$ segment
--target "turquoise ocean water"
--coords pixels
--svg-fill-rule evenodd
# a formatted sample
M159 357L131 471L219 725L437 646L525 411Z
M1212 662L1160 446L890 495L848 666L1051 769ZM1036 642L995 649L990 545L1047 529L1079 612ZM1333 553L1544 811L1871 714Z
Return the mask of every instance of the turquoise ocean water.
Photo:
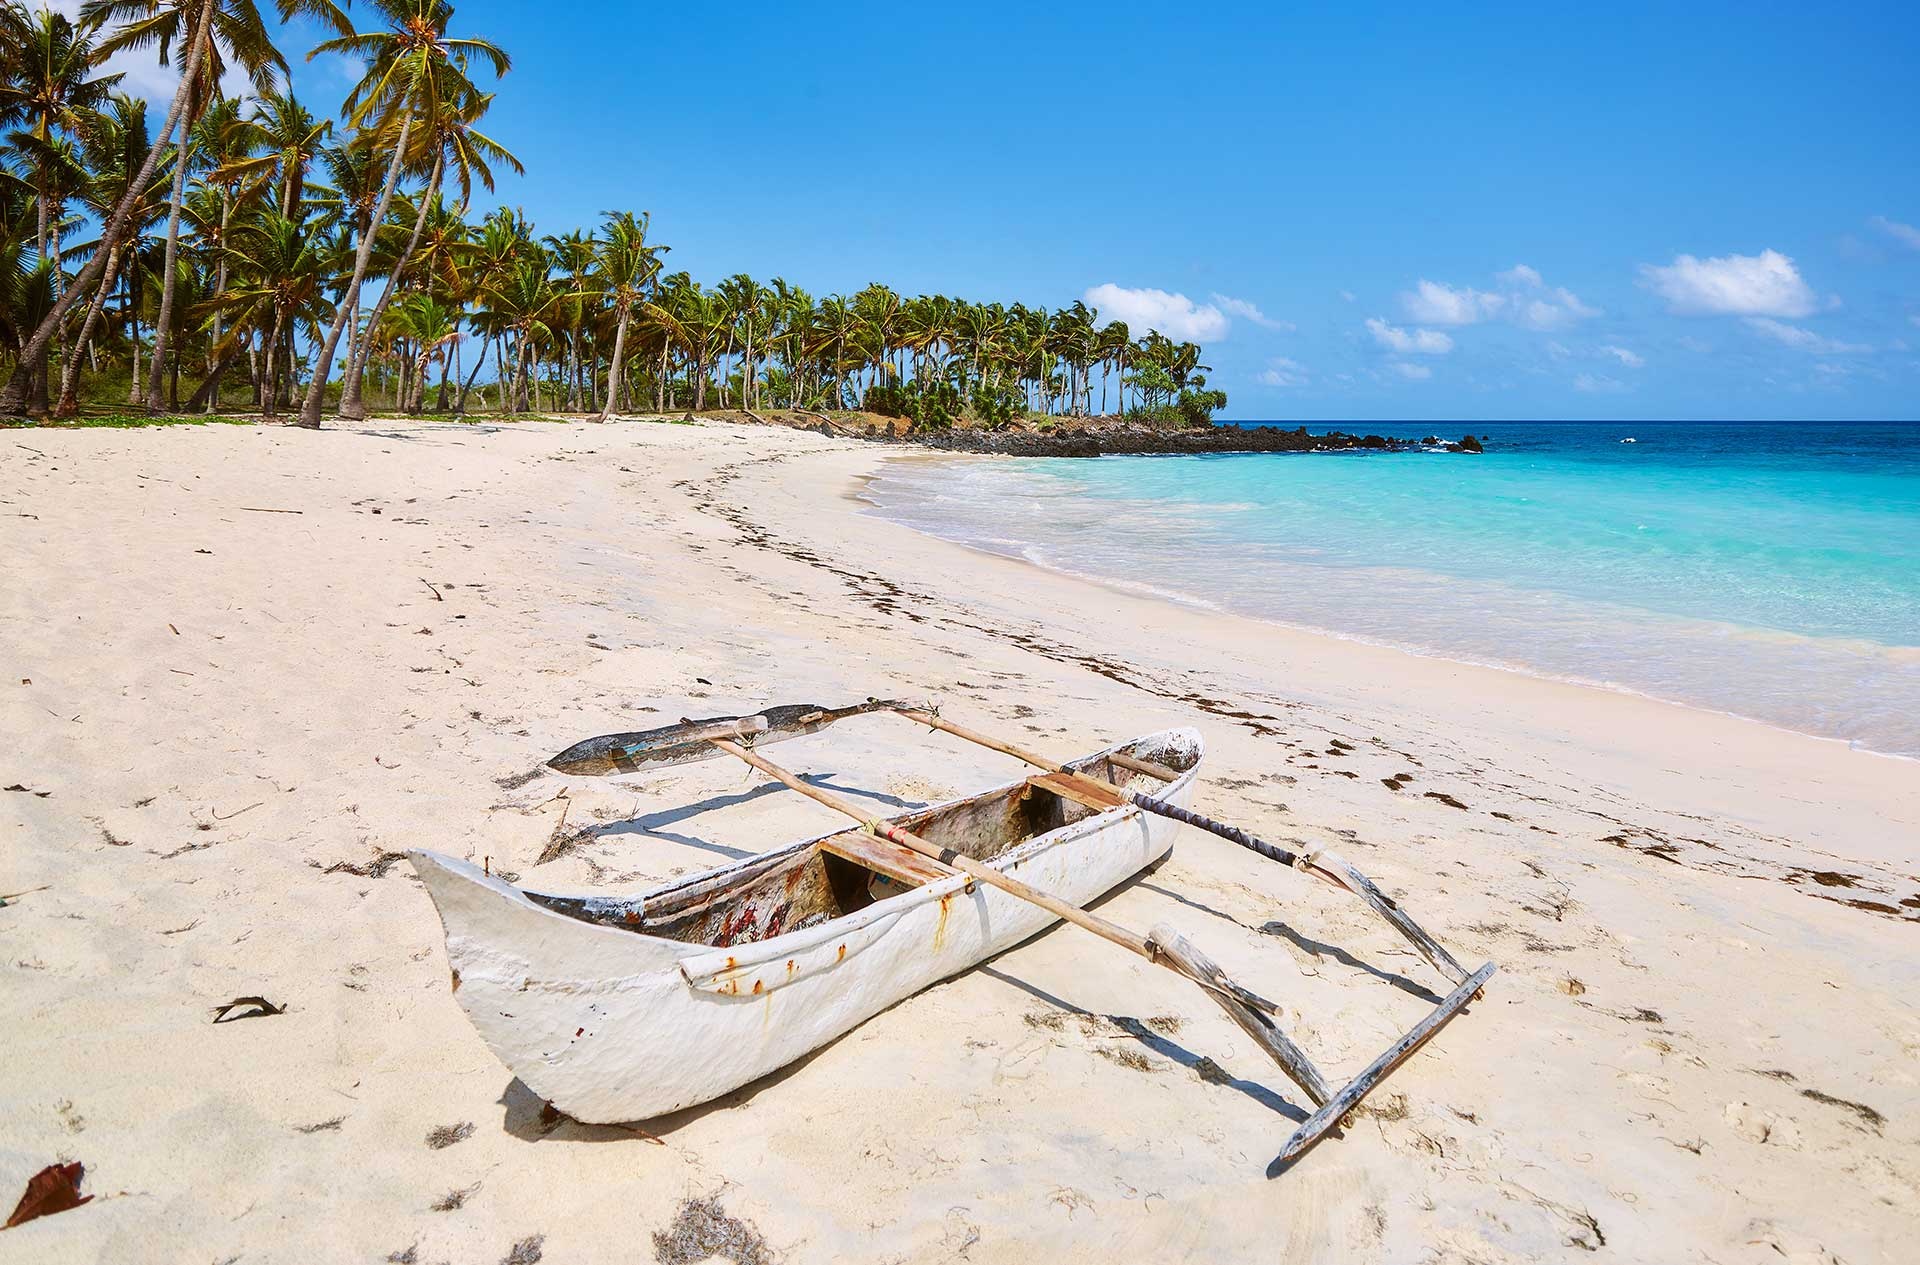
M1339 429L1402 435L1475 433L1490 436L1484 456L1418 452L893 462L867 489L877 512L925 532L1053 568L1140 587L1170 598L1434 655L1644 693L1898 754L1920 757L1920 424L1754 423L1497 423L1451 425L1382 422Z

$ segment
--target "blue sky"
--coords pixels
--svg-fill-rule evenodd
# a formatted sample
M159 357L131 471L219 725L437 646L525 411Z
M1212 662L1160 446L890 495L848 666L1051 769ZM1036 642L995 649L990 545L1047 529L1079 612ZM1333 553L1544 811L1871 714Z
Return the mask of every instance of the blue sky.
M491 128L529 167L497 194L554 232L616 207L649 210L670 264L710 283L734 272L783 277L820 295L881 280L899 289L1056 306L1095 293L1103 310L1200 339L1236 418L1914 417L1920 414L1920 6L1884 5L1355 6L1304 15L1270 5L685 6L472 2L459 5L454 28L492 37L513 54ZM308 41L289 33L297 87L319 107L338 104L343 68L299 63Z

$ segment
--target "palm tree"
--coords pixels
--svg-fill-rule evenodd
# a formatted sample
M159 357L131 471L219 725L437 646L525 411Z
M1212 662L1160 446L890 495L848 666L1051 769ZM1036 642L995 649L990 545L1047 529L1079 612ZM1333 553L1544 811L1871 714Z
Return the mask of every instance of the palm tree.
M86 173L73 144L93 127L98 111L122 76L93 74L103 55L93 43L99 23L84 19L79 24L47 9L32 15L20 10L10 12L7 34L20 42L11 48L6 109L12 121L25 122L25 128L11 136L11 147L31 171L36 219L36 248L42 266L52 257L56 265L48 275L57 300L66 278L57 265L60 254L60 227L67 201L86 186ZM37 407L45 401L47 382L46 347L44 343L32 360L22 362L18 372L30 377Z
M274 90L286 63L272 42L253 0L89 0L81 12L94 20L123 23L101 46L103 54L158 45L160 63L166 65L172 44L182 44L201 54L183 76L182 138L174 167L158 323L148 385L148 409L152 414L161 411L159 398L172 326L179 242L179 224L184 198L192 129L204 110L220 98L220 81L229 60L239 64L260 94Z
M477 307L468 322L485 337L455 403L455 412L466 412L466 399L485 362L488 349L506 336L509 327L495 306L497 296L531 242L531 229L520 215L510 208L499 208L483 222L472 244L472 251L463 274L465 297Z
M526 411L530 406L530 379L538 341L550 332L549 320L556 295L548 276L550 262L536 245L531 252L521 252L490 292L484 318L502 331L502 341L512 338L512 364L507 403L508 411Z
M820 350L832 347L830 369L836 380L835 407L846 408L847 385L850 369L849 352L860 333L860 318L851 305L842 295L832 295L821 303L815 328L816 345Z
M1124 373L1128 353L1132 347L1131 335L1125 321L1113 320L1099 330L1097 346L1103 365L1102 396L1102 413L1106 412L1106 371L1104 366L1111 363L1118 383L1117 412L1124 414L1126 410Z
M411 385L398 402L407 413L417 414L424 410L428 369L434 360L442 364L441 405L444 409L451 349L460 337L458 310L430 294L415 292L392 308L388 321L412 344Z
M386 283L369 319L377 325L397 291L405 269L419 245L429 206L436 204L443 176L450 167L460 186L462 212L470 198L473 179L478 176L489 192L495 186L490 162L505 162L518 172L524 170L516 157L472 126L489 110L494 95L468 92L460 99L444 103L413 132L416 151L411 162L417 172L426 171L427 181L409 240L389 271ZM350 420L364 420L365 412L361 397L361 363L350 354L339 415Z
M566 412L583 411L583 389L590 395L595 395L593 387L582 385L585 373L582 339L589 316L589 279L599 244L589 232L576 229L560 235L548 235L542 239L562 277L558 309L566 331L567 355L565 374L567 385Z
M238 196L242 184L250 196L273 188L279 214L298 222L307 177L332 131L333 121L315 117L289 90L264 93L249 116L230 136L223 136L230 148L215 160L211 178Z
M117 12L130 19L113 37L118 46L139 47L159 42L163 54L180 34L169 20L174 13L188 15L184 31L186 52L181 75L164 125L151 146L135 178L127 181L123 199L109 215L102 240L122 240L137 200L168 149L197 86L204 83L201 72L213 50L212 32L223 0L173 0L164 12L159 0L89 0L82 10L81 22L103 22ZM27 364L37 362L74 303L108 281L103 277L108 253L98 251L45 314L21 348ZM337 26L344 21L331 0L277 0L283 19L297 12L310 14ZM29 375L16 373L0 393L0 416L19 416L25 406ZM0 114L12 107L0 101ZM110 51L104 42L99 52Z
M149 146L145 100L117 92L110 100L107 109L97 114L84 146L85 159L92 176L82 198L96 220L110 223ZM164 209L163 178L158 175L135 201L136 212L129 220L126 236L96 241L92 250L105 258L102 284L95 287L74 348L84 350L89 344L115 281L120 277L129 239L137 239ZM77 415L77 381L82 359L76 353L63 366L60 395L53 414L58 418ZM138 325L130 331L133 356L133 382L138 385ZM137 320L129 282L128 316Z
M79 25L50 10L41 10L22 25L23 44L18 50L18 77L11 92L15 117L24 119L30 140L37 219L36 243L41 260L49 257L49 223L59 217L58 199L53 196L50 165L59 161L53 145L60 136L83 137L123 74L96 75L92 73L105 55L92 41L99 28L99 20L85 17Z
M264 415L273 418L280 393L279 352L284 335L299 312L312 312L322 299L322 280L327 266L317 236L303 231L302 227L273 209L260 209L236 228L228 251L237 274L234 286L219 300L233 319L235 338L248 327L265 331L262 404Z
M623 408L626 346L630 319L635 307L644 301L647 289L661 269L662 248L646 244L649 219L645 214L609 211L603 217L603 236L594 256L592 278L595 296L610 300L614 309L616 328L605 399L599 420L604 422Z
M754 340L760 329L767 292L745 274L737 274L720 283L717 292L726 307L730 320L729 343L733 342L735 329L743 345L742 364L741 407L751 409L754 378ZM721 385L723 408L725 404L726 386L724 380Z
M386 24L385 30L356 33L349 28L340 36L317 45L308 57L333 52L364 59L367 71L349 94L343 107L350 125L383 141L390 134L392 155L370 226L361 233L353 270L337 314L316 359L312 383L299 426L319 428L324 391L343 330L357 309L358 293L368 267L378 226L385 221L414 130L435 131L443 112L469 105L481 95L466 73L472 57L489 62L498 77L511 68L506 52L485 39L448 37L447 30L454 8L444 0L365 0ZM351 363L343 392L358 391ZM436 136L435 153L445 155L446 136Z

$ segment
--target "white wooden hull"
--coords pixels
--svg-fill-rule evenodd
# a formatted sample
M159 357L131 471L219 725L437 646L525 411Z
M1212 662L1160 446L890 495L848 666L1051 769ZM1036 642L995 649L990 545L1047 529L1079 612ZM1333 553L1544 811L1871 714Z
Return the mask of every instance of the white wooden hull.
M451 857L418 850L409 855L441 913L457 999L493 1053L535 1093L575 1119L596 1124L640 1120L708 1101L796 1061L896 1002L1044 929L1056 919L1029 903L958 876L916 887L817 926L722 949L586 922L537 904L515 887ZM1082 906L1168 853L1178 824L1128 806L1099 813L1020 843L992 862L1024 881ZM1143 740L1191 752L1191 767L1154 793L1184 806L1199 768L1200 737L1180 729Z

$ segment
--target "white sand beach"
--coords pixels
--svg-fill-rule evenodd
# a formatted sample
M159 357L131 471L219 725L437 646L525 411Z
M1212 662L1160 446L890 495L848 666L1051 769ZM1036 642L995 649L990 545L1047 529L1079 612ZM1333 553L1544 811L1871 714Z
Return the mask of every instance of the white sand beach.
M772 427L661 423L380 424L312 433L250 426L10 431L0 438L0 1199L57 1160L83 1161L90 1204L0 1233L0 1261L501 1261L536 1239L547 1262L651 1260L687 1202L713 1198L782 1261L1034 1261L1040 1253L1133 1260L1873 1262L1911 1261L1920 1221L1920 766L1712 713L1342 641L1162 602L965 550L862 514L859 481L900 450ZM1338 846L1468 964L1501 964L1485 997L1397 1071L1346 1130L1274 1180L1265 1169L1308 1105L1248 1038L1183 981L1074 928L1060 928L901 1003L787 1071L703 1107L621 1128L556 1118L487 1051L451 996L440 921L401 852L427 846L552 891L629 892L838 825L833 814L724 761L599 782L531 771L584 736L787 702L848 703L873 694L937 699L945 716L1068 756L1168 725L1200 728L1208 746L1195 806L1285 845ZM1357 900L1191 829L1166 862L1097 906L1130 928L1171 921L1282 1010L1286 1029L1339 1081L1426 1013L1438 978ZM891 718L865 717L778 749L781 759L889 812L1022 776L1019 764ZM215 1007L251 994L285 1013L213 1025Z

